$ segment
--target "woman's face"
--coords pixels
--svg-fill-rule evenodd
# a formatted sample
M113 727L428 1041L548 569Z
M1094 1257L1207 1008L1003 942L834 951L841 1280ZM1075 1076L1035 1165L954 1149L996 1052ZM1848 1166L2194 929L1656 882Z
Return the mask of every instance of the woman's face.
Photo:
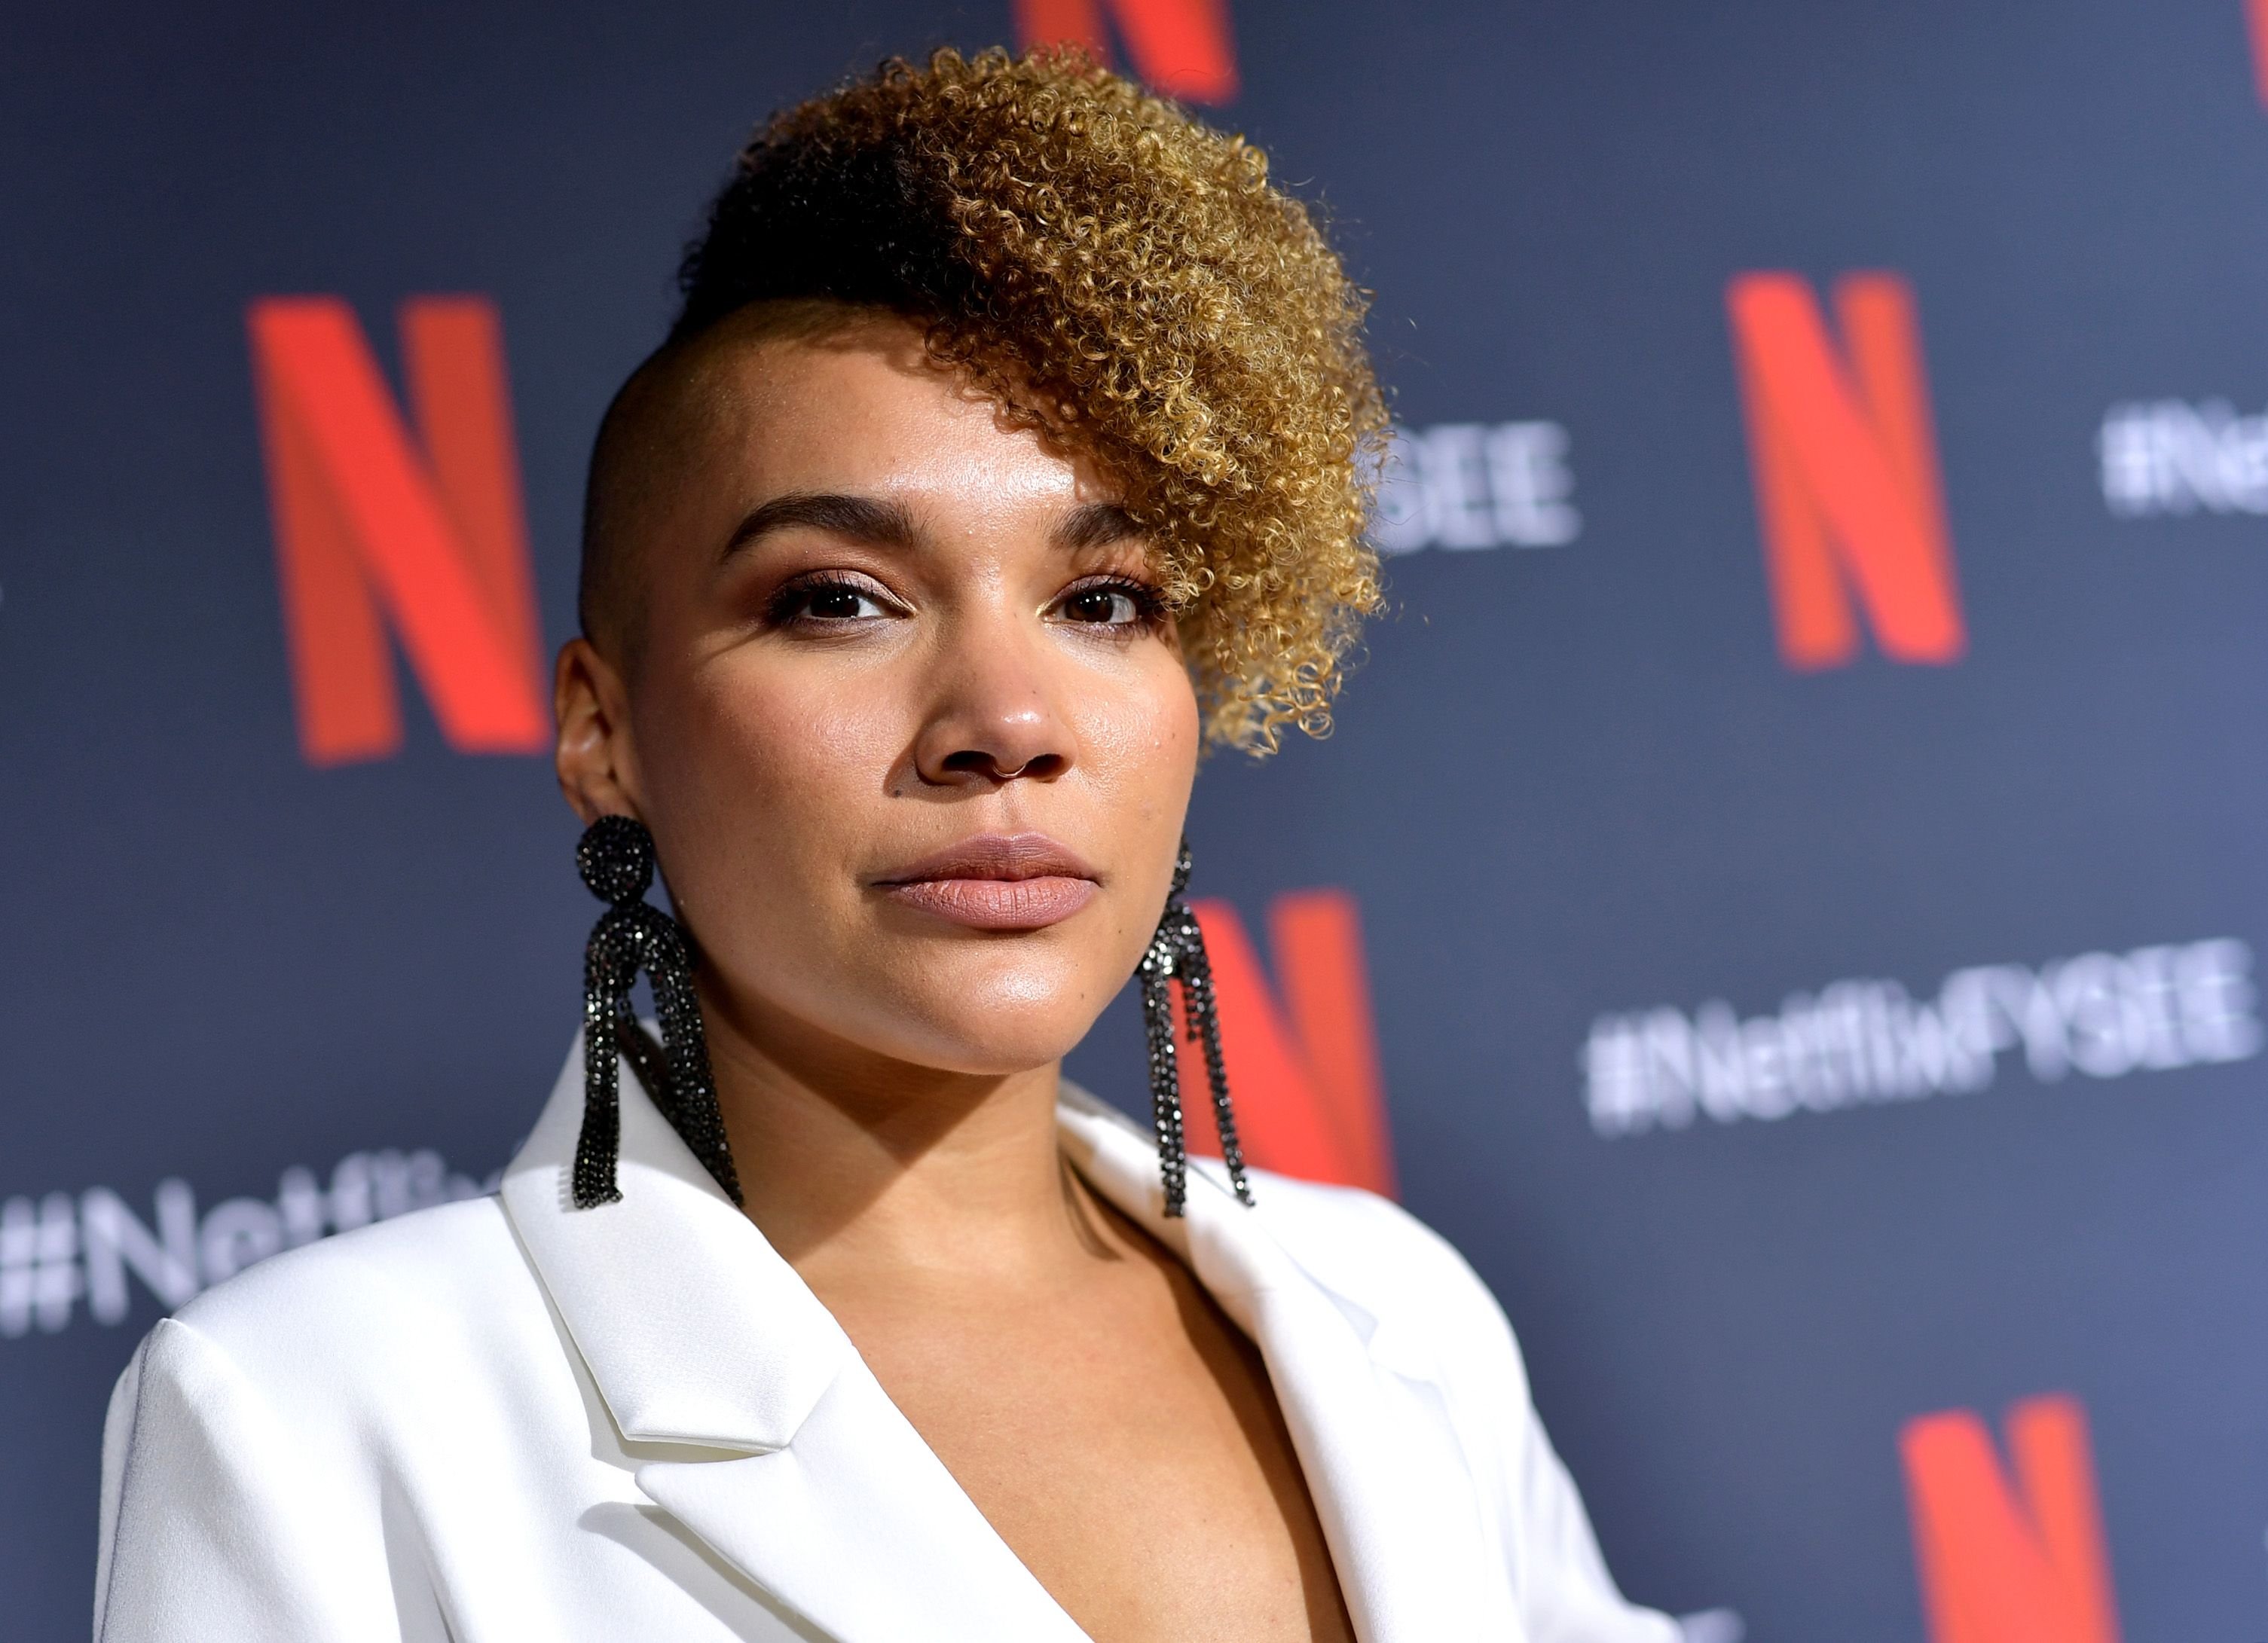
M638 637L629 670L577 641L560 664L561 778L579 811L634 813L652 828L672 897L701 950L705 1001L747 1039L836 1057L845 1049L955 1073L1005 1074L1052 1062L1078 1041L1139 959L1166 896L1199 749L1196 698L1138 535L1090 466L1003 422L995 405L924 362L916 329L876 318L825 339L752 338L727 324L681 363L635 518Z

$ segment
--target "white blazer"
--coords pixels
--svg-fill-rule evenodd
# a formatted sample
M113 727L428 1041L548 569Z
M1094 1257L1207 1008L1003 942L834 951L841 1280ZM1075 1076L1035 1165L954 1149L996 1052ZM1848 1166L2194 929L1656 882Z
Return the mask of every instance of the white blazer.
M106 1425L95 1629L98 1643L488 1643L839 1639L843 1643L1078 1643L1082 1632L1005 1544L887 1396L829 1312L714 1184L623 1068L620 1204L573 1211L566 1185L582 1105L580 1043L497 1196L429 1209L268 1259L158 1324L118 1383ZM1152 1141L1114 1111L1067 1086L1057 1113L1064 1149L1087 1182L1185 1261L1263 1355L1362 1643L1675 1643L1675 1623L1624 1603L1606 1572L1577 1493L1534 1414L1515 1339L1485 1287L1445 1242L1374 1195L1256 1175L1256 1209L1239 1206L1212 1167L1192 1170L1186 1221L1164 1220Z

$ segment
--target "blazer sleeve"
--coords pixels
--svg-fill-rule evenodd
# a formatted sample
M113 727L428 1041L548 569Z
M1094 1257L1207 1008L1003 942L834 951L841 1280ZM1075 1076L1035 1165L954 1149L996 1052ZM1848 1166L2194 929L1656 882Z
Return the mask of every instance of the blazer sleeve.
M223 1639L236 1643L396 1643L404 1636L384 1558L366 1555L385 1542L376 1507L358 1505L322 1444L285 1418L213 1341L189 1324L171 1318L159 1322L119 1381L106 1419L94 1631L96 1643Z

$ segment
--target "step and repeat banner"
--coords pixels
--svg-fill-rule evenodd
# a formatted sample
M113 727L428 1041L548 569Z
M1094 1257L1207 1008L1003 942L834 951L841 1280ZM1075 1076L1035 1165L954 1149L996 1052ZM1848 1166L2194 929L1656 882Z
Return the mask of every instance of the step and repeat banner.
M580 470L603 403L666 323L675 254L746 129L768 110L890 53L1074 37L1266 146L1376 292L1374 344L1401 427L1377 529L1391 590L1330 740L1204 769L1190 831L1254 1149L1279 1169L1388 1190L1460 1244L1503 1298L1622 1584L1711 1643L2064 1643L2259 1638L2268 1615L2268 1072L2259 991L2268 876L2268 6L2228 0L1758 0L1718 8L1569 0L1373 7L1335 0L929 0L549 6L410 3L380 8L107 8L13 20L0 65L8 231L0 277L0 908L11 963L0 999L0 1634L80 1635L92 1588L100 1412L133 1344L165 1310L275 1251L490 1186L549 1088L575 1026L588 899L546 759L545 657L571 630ZM1142 1099L1138 1026L1122 1000L1071 1066L1115 1100Z

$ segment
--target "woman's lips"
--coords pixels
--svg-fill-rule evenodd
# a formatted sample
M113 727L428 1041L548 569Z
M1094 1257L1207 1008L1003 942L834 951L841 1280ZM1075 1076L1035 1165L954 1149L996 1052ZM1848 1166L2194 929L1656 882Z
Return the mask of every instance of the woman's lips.
M885 891L894 900L969 928L997 930L1038 929L1060 922L1083 908L1099 889L1092 880L1056 876L1014 880L980 878L938 878L885 885Z
M992 930L1039 929L1061 922L1083 908L1100 889L1094 871L1074 853L1042 833L976 835L875 880L876 887L897 902L968 928Z

